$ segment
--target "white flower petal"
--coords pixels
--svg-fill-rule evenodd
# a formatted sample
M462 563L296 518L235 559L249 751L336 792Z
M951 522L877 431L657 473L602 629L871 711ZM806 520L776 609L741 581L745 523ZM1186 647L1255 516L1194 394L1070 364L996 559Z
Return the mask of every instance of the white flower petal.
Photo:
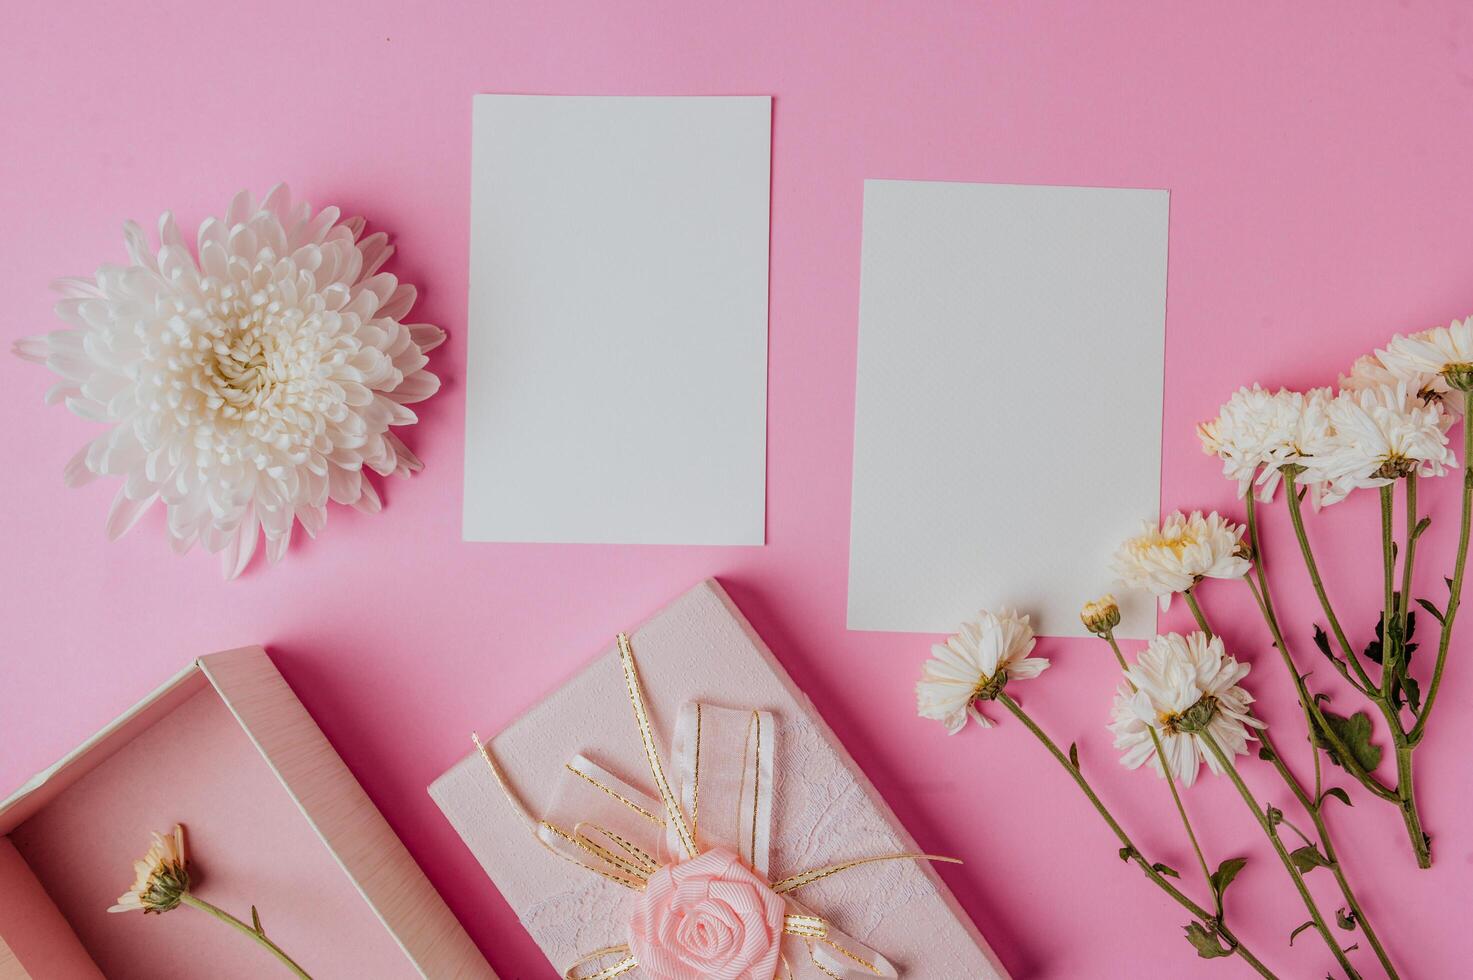
M102 265L92 278L58 279L57 314L75 328L17 341L14 352L63 376L47 397L109 428L71 458L63 472L69 486L102 474L121 478L124 488L108 516L107 531L114 538L129 529L157 495L165 501L170 546L184 551L197 541L221 557L228 577L244 568L263 533L271 559L285 555L294 519L311 535L323 529L328 498L375 512L382 501L361 472L365 463L384 474L410 474L423 465L388 428L413 424L418 415L404 406L433 395L440 383L426 368L425 352L445 339L439 327L399 322L415 302L415 289L381 270L394 250L383 232L365 237L363 219L342 220L336 207L315 212L278 184L257 206L248 191L236 195L223 217L203 220L191 247L169 213L157 223L158 249L151 249L142 229L130 222L123 229L129 266Z

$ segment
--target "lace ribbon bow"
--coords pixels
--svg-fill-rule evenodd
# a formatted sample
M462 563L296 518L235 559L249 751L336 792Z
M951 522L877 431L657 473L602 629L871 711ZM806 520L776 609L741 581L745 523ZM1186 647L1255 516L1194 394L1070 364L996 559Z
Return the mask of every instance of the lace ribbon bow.
M733 980L774 980L781 964L784 978L794 976L787 952L802 951L823 975L844 980L898 977L895 968L884 958L803 905L794 894L808 884L865 864L895 860L960 861L922 853L895 853L855 859L774 878L769 867L773 805L775 725L770 712L735 710L687 701L679 712L672 748L675 780L668 778L655 739L628 636L619 633L618 646L628 695L656 794L638 789L579 754L568 761L549 813L535 821L512 790L488 748L473 734L473 739L506 796L545 848L565 859L637 893L626 942L589 952L566 971L564 980L609 980L637 969L654 980L681 980L718 973Z

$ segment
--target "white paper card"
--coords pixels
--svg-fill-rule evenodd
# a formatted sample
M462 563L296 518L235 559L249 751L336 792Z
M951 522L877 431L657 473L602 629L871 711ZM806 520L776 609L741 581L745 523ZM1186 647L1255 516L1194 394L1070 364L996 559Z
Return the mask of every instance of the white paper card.
M463 535L466 540L667 544L763 544L765 534L766 379L771 100L767 97L644 98L481 95L474 99L465 479Z
M880 180L865 183L848 616L850 629L947 632L980 609L1010 605L1034 615L1035 630L1054 636L1087 635L1077 617L1080 605L1113 587L1111 557L1118 544L1159 513L1168 196L1166 191ZM1146 637L1155 629L1154 606L1145 595L1120 593L1123 637Z

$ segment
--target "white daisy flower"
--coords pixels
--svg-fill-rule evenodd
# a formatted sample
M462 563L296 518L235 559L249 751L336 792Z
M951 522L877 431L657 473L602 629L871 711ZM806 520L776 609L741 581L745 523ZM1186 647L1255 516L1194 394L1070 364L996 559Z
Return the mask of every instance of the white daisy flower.
M1029 656L1036 642L1028 617L1003 608L997 615L986 611L979 613L975 621L963 623L958 633L942 644L934 645L916 688L918 714L922 717L942 721L951 735L963 729L969 715L984 728L992 725L976 708L977 700L993 700L1009 680L1035 678L1050 665L1048 659Z
M1252 388L1240 388L1222 407L1217 418L1200 424L1197 431L1205 453L1221 458L1224 475L1238 482L1238 495L1246 494L1257 476L1258 500L1271 501L1286 465L1305 466L1325 450L1331 432L1326 410L1332 398L1329 388L1317 388L1304 393L1282 389L1271 393L1255 384ZM1307 478L1303 482L1317 498L1314 479Z
M1224 771L1201 736L1208 732L1229 757L1246 753L1252 730L1267 727L1250 714L1251 695L1237 684L1249 673L1251 667L1226 654L1221 640L1198 631L1185 636L1174 633L1156 636L1128 669L1115 697L1110 727L1123 765L1133 769L1149 762L1158 775L1164 776L1163 761L1175 779L1188 786L1193 785L1204 757L1213 773ZM1158 757L1150 729L1155 730L1164 758Z
M1401 380L1410 380L1418 374L1440 376L1448 387L1462 391L1473 389L1473 316L1461 321L1408 336L1395 336L1380 356L1389 369Z
M421 469L420 461L391 430L417 422L410 404L428 398L440 386L424 355L445 339L437 326L406 322L417 291L380 269L394 251L383 232L365 236L363 218L342 219L336 207L315 211L278 185L257 205L246 191L235 196L222 219L206 218L192 248L169 213L160 219L157 251L132 221L124 229L130 265L103 265L93 277L59 280L56 312L70 328L18 341L15 353L62 376L46 398L108 427L65 464L65 483L75 487L99 475L121 482L106 523L109 538L122 536L158 500L166 506L169 541L178 552L199 544L220 554L227 578L244 570L264 533L267 557L274 562L285 554L296 522L311 536L325 526L328 500L370 512L380 510L380 499L365 471L404 475Z
M1159 527L1148 521L1143 523L1142 533L1124 542L1115 555L1114 568L1122 584L1128 587L1144 589L1157 596L1162 610L1168 609L1173 594L1186 591L1204 578L1234 579L1244 576L1251 566L1240 543L1245 529L1213 512L1205 516L1198 510L1187 516L1178 511L1165 518Z
M1415 473L1420 476L1440 476L1457 463L1442 425L1443 411L1409 391L1403 382L1393 387L1375 387L1342 392L1328 408L1333 428L1330 450L1316 461L1316 472L1328 483L1325 502L1341 500L1354 489L1388 485L1397 479Z

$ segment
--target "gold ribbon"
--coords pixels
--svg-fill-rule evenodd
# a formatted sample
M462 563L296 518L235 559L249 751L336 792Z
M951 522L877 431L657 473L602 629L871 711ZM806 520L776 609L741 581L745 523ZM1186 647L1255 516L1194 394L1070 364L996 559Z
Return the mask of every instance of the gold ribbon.
M533 819L485 744L473 733L472 739L510 804L545 850L627 888L641 892L661 866L656 854L633 839L655 827L664 829L666 845L683 860L699 856L703 706L692 702L682 723L676 749L690 778L686 785L690 821L662 760L628 636L620 633L616 639L626 689L658 800L654 800L581 755L565 765L575 785L584 787L596 799L618 805L600 822L577 819L570 828L550 818ZM919 853L894 853L850 860L801 871L771 882L770 888L789 902L782 933L802 942L814 967L826 976L843 980L866 977L894 978L899 975L885 959L800 904L791 894L804 886L857 867L886 861L905 860L962 863L955 858ZM767 878L774 726L766 712L752 711L746 723L731 834L740 859L761 876ZM564 973L565 980L611 980L639 966L628 943L600 948L578 959ZM781 962L788 978L794 975L785 955ZM733 714L725 709L703 708L705 712Z

